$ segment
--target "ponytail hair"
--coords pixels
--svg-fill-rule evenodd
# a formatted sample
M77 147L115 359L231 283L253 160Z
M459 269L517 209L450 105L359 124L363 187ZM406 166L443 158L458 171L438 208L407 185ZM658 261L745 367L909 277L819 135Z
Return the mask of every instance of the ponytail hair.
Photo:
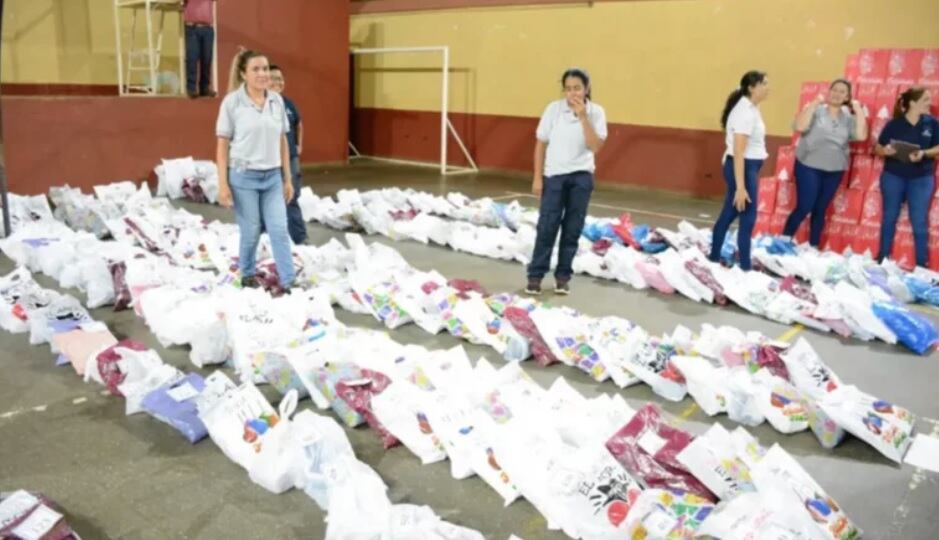
M726 125L730 114L733 109L743 97L750 97L751 87L755 86L763 82L766 77L766 73L761 71L752 70L745 73L741 79L738 87L729 94L722 112L720 122L723 129L726 129Z
M243 73L246 71L248 63L251 59L258 57L264 57L264 54L258 51L247 49L239 46L239 50L233 58L230 71L229 80L229 92L236 91L244 81Z
M898 119L904 116L908 111L911 103L918 101L926 93L927 89L922 86L914 86L901 93L898 97L895 104L893 114L893 119Z
M845 79L838 78L834 80L830 85L829 89L831 90L835 85L842 84L846 86L847 90L847 96L843 105L847 107L849 111L852 115L856 113L854 109L852 104L853 96L853 90L851 82Z
M562 89L564 86L567 78L574 77L580 79L586 90L586 97L588 100L592 99L592 90L590 86L590 79L589 75L585 70L578 68L569 68L562 74L561 81Z

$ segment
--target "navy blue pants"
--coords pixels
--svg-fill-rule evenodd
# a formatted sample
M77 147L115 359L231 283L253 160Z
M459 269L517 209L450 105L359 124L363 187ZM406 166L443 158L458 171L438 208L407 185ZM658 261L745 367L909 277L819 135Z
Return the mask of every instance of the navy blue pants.
M294 191L293 197L287 206L288 230L290 237L295 244L303 244L307 239L307 229L298 202L299 194L301 187L301 179L300 162L298 156L293 156L290 163L291 167L292 183Z
M741 269L751 270L751 256L750 258L752 232L756 222L758 202L758 177L763 160L745 159L744 168L744 186L751 201L741 213L734 207L734 197L736 189L733 160L733 156L729 156L724 160L723 173L727 189L722 210L714 226L712 234L712 246L709 260L719 262L722 247L728 230L733 221L739 217L738 234L737 244Z
M210 26L204 26L186 25L185 30L186 62L186 86L188 94L196 94L207 95L211 89L212 79L211 70L213 59L214 35L214 28Z
M584 171L544 178L543 190L541 198L536 238L532 260L528 267L528 278L533 279L542 279L549 271L554 245L560 229L560 237L558 263L555 272L555 278L561 280L570 279L573 273L572 262L577 252L580 236L582 232L594 183L593 173Z
M900 177L885 171L881 176L880 183L883 205L883 213L881 229L879 259L890 258L897 223L903 202L907 202L910 221L912 226L915 246L916 265L926 267L928 262L928 214L936 179L931 175L909 179Z
M819 246L823 229L825 224L826 212L837 191L841 180L844 175L844 171L825 171L805 165L797 160L795 164L795 178L797 190L797 207L790 213L782 233L788 236L794 236L804 219L811 213L810 232L810 244L815 247Z

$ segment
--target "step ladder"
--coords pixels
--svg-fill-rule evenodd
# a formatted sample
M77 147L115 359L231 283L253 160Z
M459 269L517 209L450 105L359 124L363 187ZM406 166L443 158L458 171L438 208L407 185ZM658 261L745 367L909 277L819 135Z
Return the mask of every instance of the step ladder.
M114 0L114 21L116 33L116 56L119 92L121 96L130 95L153 96L164 95L183 95L185 91L185 33L182 18L182 4L180 0ZM161 64L165 25L168 16L178 18L180 31L179 42L180 53L178 91L173 93L161 93L158 75ZM138 32L142 32L145 36L143 47L138 46ZM124 14L130 12L130 27L125 29ZM129 44L125 44L125 37L129 33ZM141 21L144 28L139 28Z

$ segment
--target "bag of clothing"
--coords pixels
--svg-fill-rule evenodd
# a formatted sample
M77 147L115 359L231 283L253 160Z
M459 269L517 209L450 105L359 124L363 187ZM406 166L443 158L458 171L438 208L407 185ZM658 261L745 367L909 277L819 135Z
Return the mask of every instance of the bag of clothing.
M206 427L199 418L195 400L205 387L204 379L199 374L191 373L180 379L171 383L161 386L144 397L141 403L143 410L158 420L168 424L181 433L191 443L195 444L207 435Z

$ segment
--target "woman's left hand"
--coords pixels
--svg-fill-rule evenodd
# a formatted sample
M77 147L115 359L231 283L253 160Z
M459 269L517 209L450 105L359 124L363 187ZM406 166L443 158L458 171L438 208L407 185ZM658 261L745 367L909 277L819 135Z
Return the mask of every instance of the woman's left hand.
M292 182L288 180L283 183L283 188L285 201L288 203L293 199L294 193Z
M918 163L919 162L924 158L925 154L923 150L919 150L910 154L910 161L914 163Z

